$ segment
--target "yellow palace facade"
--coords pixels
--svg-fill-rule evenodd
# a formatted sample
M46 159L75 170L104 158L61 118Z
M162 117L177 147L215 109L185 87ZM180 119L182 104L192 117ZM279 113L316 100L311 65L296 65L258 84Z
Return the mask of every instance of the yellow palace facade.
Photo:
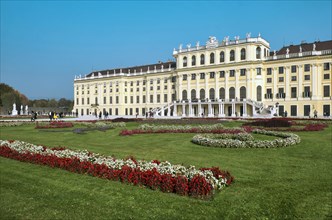
M84 76L75 76L74 83L74 110L78 115L103 114L124 116L137 115L161 117L165 116L172 117L269 117L277 116L298 117L313 117L316 111L318 117L330 117L332 108L331 76L332 52L332 41L317 42L286 46L277 51L270 51L270 43L260 36L254 37L247 34L245 39L241 39L237 36L232 40L227 37L220 41L215 37L210 37L204 46L198 42L193 46L189 44L184 47L180 45L178 49L173 49L173 56L176 61L160 62L155 64L105 70L92 72Z

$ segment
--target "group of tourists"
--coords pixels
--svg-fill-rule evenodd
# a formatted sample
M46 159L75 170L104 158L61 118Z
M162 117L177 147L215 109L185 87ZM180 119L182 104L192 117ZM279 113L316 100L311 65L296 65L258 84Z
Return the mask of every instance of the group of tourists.
M56 112L52 111L50 112L49 113L49 117L50 121L54 120L57 121L59 117L60 118L63 118L63 114L61 111L58 115Z

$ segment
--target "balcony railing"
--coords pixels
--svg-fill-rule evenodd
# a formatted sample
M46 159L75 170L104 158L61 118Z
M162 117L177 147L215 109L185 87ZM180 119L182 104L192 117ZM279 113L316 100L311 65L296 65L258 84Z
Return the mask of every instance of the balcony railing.
M295 53L285 54L270 56L266 57L266 60L270 60L285 59L290 58L301 57L317 55L327 55L332 54L332 50L330 49L331 50L314 51L308 51L300 53Z

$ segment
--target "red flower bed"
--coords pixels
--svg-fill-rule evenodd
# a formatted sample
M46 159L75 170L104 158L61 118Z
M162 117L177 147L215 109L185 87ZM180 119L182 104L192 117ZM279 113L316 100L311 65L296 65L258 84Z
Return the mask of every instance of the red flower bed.
M209 133L218 134L227 133L232 134L243 133L243 131L239 129L215 129L211 130L208 132L203 132L200 130L196 128L191 128L193 129L185 130L168 130L164 129L160 130L143 130L139 129L127 130L122 130L119 135L123 136L139 134L146 134L165 133Z
M270 119L264 119L258 120L251 122L246 123L243 125L248 126L254 126L271 127L291 127L291 122L286 118L274 118Z
M197 197L206 197L212 195L213 191L212 185L206 181L204 177L197 175L190 180L189 180L184 176L176 176L174 177L170 174L160 174L155 168L151 170L142 171L138 168L132 168L124 164L121 169L114 169L110 168L104 164L96 164L86 161L81 161L77 158L60 158L54 155L47 155L28 153L30 152L20 153L6 146L0 146L0 154L1 156L17 160L37 164L44 165L55 168L60 168L75 173L86 174L97 177L128 183L135 185L141 185L154 190L160 190L163 192L169 192L181 195L187 195ZM223 171L216 167L211 168L202 168L202 170L212 170L214 177L227 176L227 185L231 184L234 178L227 172ZM58 148L59 150L63 150L65 148ZM160 163L159 161L155 160L155 163Z
M58 128L69 128L74 126L73 123L69 122L57 121L53 121L51 122L47 125L42 125L38 124L38 123L37 121L36 126L35 128L37 129L41 129Z
M262 128L258 128L260 129L274 131L289 131L293 132L310 131L321 131L325 129L325 128L329 126L326 124L307 124L302 127L298 127L282 128L273 127L266 129ZM255 129L257 129L250 126L244 126L241 128L244 128L247 133L251 132Z

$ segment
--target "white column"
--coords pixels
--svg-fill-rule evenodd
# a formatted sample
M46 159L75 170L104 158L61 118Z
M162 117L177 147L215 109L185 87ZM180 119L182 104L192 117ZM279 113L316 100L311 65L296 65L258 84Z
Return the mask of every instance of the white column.
M211 100L209 100L208 105L208 117L213 117L214 116L212 112Z
M170 116L170 104L168 104L167 107L168 113L167 111L167 116Z
M303 71L302 67L303 69L302 65L299 65L298 68L298 75L297 73L298 79L298 94L297 96L299 100L301 99L302 101L303 97L303 72L301 71Z
M312 75L311 73L312 81L311 79L312 83L312 99L315 100L317 99L318 90L317 81L317 65L315 64L313 65L312 66Z
M177 106L176 101L174 101L173 114L173 116L177 116Z
M182 94L182 77L184 76L180 75L179 75L178 79L179 87L178 92L179 90L178 95L180 101L183 99ZM187 93L188 95L188 92Z
M235 113L235 99L232 99L232 113L231 117L235 117L236 116Z
M255 107L253 103L252 108L253 116L256 116Z
M201 117L202 115L201 105L201 101L199 99L198 102L198 116Z
M219 79L218 81L219 78L217 72L215 72L215 100L218 100L219 98Z
M224 110L225 106L223 102L220 104L221 110L221 117L225 117L225 111Z
M235 97L239 100L240 100L239 89L240 91L239 84L239 70L235 70Z
M222 117L221 108L221 101L222 100L218 99L218 117Z
M244 99L243 102L243 117L247 117L247 108L246 99Z
M164 116L164 109L165 111L164 106L160 109L162 109L161 112L161 116Z
M229 71L227 71L229 70L225 71L225 87L224 85L225 91L225 100L228 100L229 98L229 88L227 84L229 80Z
M182 106L182 117L185 117L186 116L185 107L185 101L183 101Z
M200 99L199 94L199 74L196 74L196 98Z
M193 111L191 100L189 100L189 117L193 117L194 116Z
M290 67L288 66L286 67L285 68L285 72L286 70L285 77L285 86L286 100L289 100L291 96L290 87Z

